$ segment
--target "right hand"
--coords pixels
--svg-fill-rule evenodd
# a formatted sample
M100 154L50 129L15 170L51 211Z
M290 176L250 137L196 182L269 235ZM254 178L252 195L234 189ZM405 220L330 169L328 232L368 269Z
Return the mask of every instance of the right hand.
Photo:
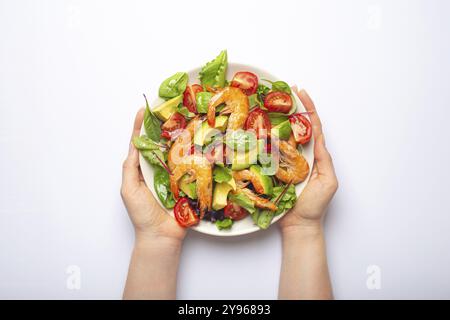
M305 90L298 91L297 88L293 88L308 112L311 112L310 116L313 135L315 140L314 153L314 164L309 182L298 199L294 207L284 218L280 220L280 227L283 232L297 226L309 226L311 225L320 226L321 222L329 203L337 190L338 186L338 181L335 172L331 156L326 148L321 122L316 110L313 102Z

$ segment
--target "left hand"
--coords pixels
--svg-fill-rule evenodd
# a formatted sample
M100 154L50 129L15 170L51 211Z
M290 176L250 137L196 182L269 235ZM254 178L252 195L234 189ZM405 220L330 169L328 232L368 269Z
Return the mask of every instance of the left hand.
M156 237L163 238L177 242L182 242L186 234L186 229L178 225L175 219L166 213L159 205L146 185L141 172L139 162L139 153L130 140L129 152L128 156L123 165L123 174L121 190L121 195L131 220L135 228L137 238L152 238ZM140 129L143 121L144 113L144 109L141 109L136 116L131 140L140 134Z

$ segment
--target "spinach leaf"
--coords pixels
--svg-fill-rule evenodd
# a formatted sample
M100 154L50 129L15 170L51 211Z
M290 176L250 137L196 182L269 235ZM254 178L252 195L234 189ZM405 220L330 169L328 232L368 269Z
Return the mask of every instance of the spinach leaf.
M158 142L160 140L161 130L161 123L158 119L150 110L148 101L144 93L144 97L146 102L146 107L144 115L144 125L145 131L148 137L154 141Z
M272 87L272 91L280 92L284 92L290 94L292 94L291 88L290 87L286 82L282 81L277 81L273 82L269 80L265 79L261 79L264 81L271 83Z
M229 229L231 228L233 224L233 220L229 218L226 218L222 220L217 220L215 223L218 229L221 230L225 229Z
M273 127L277 126L277 125L286 121L287 119L288 121L288 117L286 114L280 113L271 112L267 113L272 126Z
M228 64L227 57L227 51L223 50L215 59L207 63L202 69L199 74L199 77L202 85L205 86L207 85L213 87L224 87L226 83L226 73Z
M197 92L196 98L197 112L200 113L207 113L208 107L209 102L213 94L209 92L199 92L198 94Z
M230 168L224 167L220 167L216 166L213 171L213 175L214 181L218 183L227 182L231 180L232 178L232 173Z
M173 98L180 95L184 93L188 82L188 77L187 73L181 72L177 72L176 74L164 80L160 86L159 91L159 97L167 99Z
M170 184L169 175L166 170L159 166L154 166L154 187L159 199L164 206L169 209L173 208L175 204L175 200L171 191L170 190Z

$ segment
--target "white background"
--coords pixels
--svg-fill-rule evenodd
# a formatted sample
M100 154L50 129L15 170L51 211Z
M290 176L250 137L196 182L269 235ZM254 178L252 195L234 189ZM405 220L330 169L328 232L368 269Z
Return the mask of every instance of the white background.
M154 97L161 81L173 73L201 65L227 48L230 61L254 64L306 89L317 103L340 182L340 188L330 208L326 222L326 233L330 271L336 298L450 298L450 237L449 170L450 26L449 1L272 1L26 1L0 0L0 298L81 299L121 297L133 242L133 231L119 196L122 162L126 156L132 123L136 111L143 103L142 92ZM267 231L232 239L215 238L191 232L185 242L180 266L178 297L195 299L236 298L276 298L281 255L279 230L274 226ZM366 285L367 269L371 264L381 267L381 290L369 290ZM68 290L66 268L71 265L81 267L81 290Z

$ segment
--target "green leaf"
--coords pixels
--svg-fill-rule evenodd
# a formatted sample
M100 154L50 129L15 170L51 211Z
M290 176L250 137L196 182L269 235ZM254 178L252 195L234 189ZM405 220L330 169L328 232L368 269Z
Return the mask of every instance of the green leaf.
M253 94L248 97L249 103L250 108L257 106L263 108L264 106L263 102L260 99L258 94Z
M274 127L283 122L287 120L288 120L288 116L286 114L280 113L270 112L268 113L267 113L271 123L272 127Z
M178 107L177 112L179 113L189 120L190 119L196 116L195 115L195 114L189 111L188 108L180 104Z
M215 59L207 63L202 69L199 74L200 80L202 85L205 86L207 85L213 87L225 87L226 81L226 73L228 64L227 57L227 51L223 50Z
M286 210L292 208L295 204L297 197L295 190L295 186L294 185L290 185L286 192L283 196L279 201L277 207L278 205L278 209L275 213L275 215L278 215L282 213ZM272 196L271 201L275 201L285 188L287 186L283 185L279 185L281 186L274 187Z
M259 84L257 89L257 93L255 94L260 95L267 95L269 93L270 89L269 87L263 84Z
M168 99L173 98L180 95L184 93L188 82L188 77L187 73L183 72L177 72L176 74L164 80L160 86L159 91L159 95L161 98Z
M274 217L274 212L269 210L263 210L258 214L257 225L262 229L267 229L270 225Z
M135 147L139 150L159 150L160 148L161 147L152 140L145 135L141 135L143 136L137 137L137 136L133 138L133 143Z
M231 180L232 178L232 172L230 168L224 167L220 167L216 166L213 171L213 175L214 181L218 183L227 182Z
M213 94L209 92L198 92L196 96L196 100L197 112L200 113L207 113L208 107L209 102Z
M158 157L161 161L165 161L165 157L164 153L160 150L142 150L140 151L142 155L147 162L152 165L159 166L163 168L165 168L164 167L160 161L159 162Z
M150 110L148 101L145 95L144 96L146 103L146 107L144 115L144 125L145 131L148 137L154 141L158 142L160 140L161 130L161 123L158 119Z
M170 182L169 175L166 170L159 166L154 166L154 187L158 197L164 206L169 209L173 208L175 204L175 200L171 191L170 190Z
M229 218L226 218L222 220L217 220L215 223L218 229L220 230L229 229L231 228L233 224L233 220Z

